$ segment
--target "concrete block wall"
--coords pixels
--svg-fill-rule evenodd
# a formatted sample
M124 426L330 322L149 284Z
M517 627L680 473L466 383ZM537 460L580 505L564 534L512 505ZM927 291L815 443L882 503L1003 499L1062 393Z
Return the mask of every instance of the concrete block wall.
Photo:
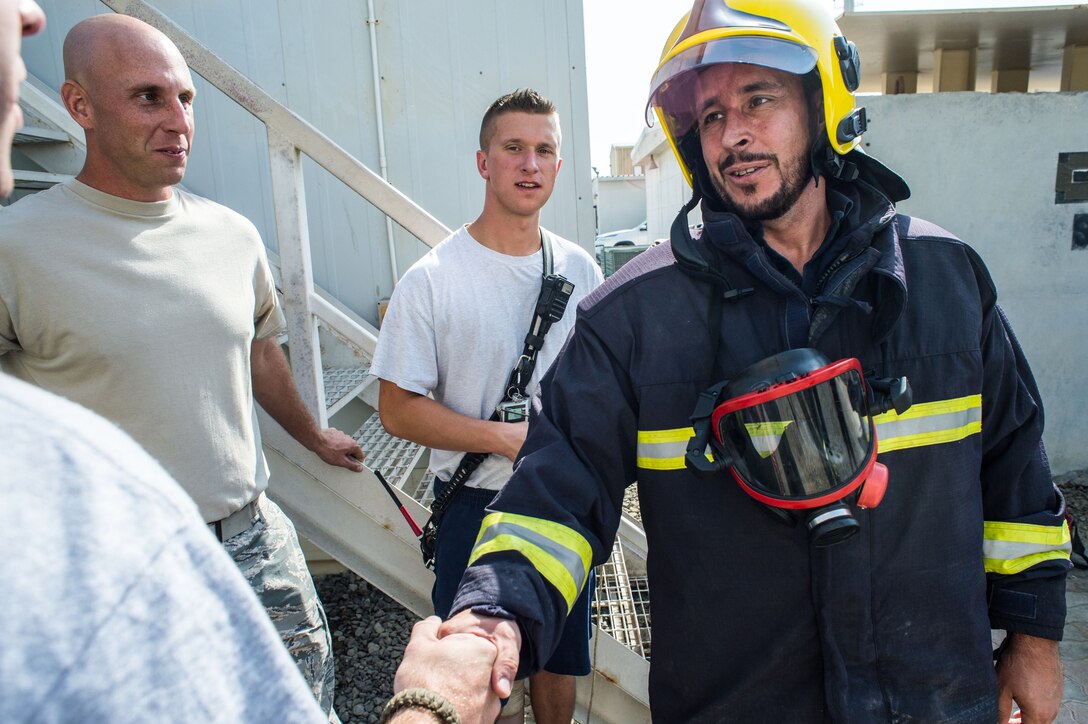
M1046 419L1045 441L1055 474L1088 467L1088 298L1088 248L1073 248L1074 222L1088 223L1088 201L1060 204L1054 202L1059 153L1088 152L1088 93L1051 93L1029 94L945 93L864 97L859 100L871 116L870 130L863 136L866 150L902 174L912 187L912 197L899 208L938 224L970 243L984 258L998 287L999 298L1031 363L1045 403Z

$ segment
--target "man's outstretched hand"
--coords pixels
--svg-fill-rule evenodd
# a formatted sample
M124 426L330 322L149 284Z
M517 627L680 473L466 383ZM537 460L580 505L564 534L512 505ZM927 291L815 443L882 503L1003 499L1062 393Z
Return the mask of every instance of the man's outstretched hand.
M490 685L493 692L500 698L509 697L517 672L521 643L521 633L516 623L507 619L476 614L468 610L464 610L449 619L439 627L438 635L441 639L454 634L469 634L484 638L492 642L498 651L491 673Z
M488 638L470 633L450 633L439 638L440 618L432 615L415 625L403 659L395 675L394 691L399 692L408 688L423 688L438 693L452 703L464 723L493 722L500 711L499 697L492 691L490 683L498 649Z

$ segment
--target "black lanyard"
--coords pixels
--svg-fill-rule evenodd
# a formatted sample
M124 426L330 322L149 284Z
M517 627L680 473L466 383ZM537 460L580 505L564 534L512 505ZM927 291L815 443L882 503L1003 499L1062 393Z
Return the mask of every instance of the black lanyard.
M551 326L562 318L575 285L563 277L553 273L553 256L550 237L541 230L541 245L543 261L543 271L540 290L529 329L524 340L523 351L515 363L506 386L503 399L493 412L489 421L499 421L503 419L500 409L506 403L516 403L527 406L527 389L535 368L537 355ZM434 551L438 525L454 495L465 485L469 478L490 454L482 452L465 453L442 493L432 502L430 519L425 524L420 542L422 556L427 567L434 569Z

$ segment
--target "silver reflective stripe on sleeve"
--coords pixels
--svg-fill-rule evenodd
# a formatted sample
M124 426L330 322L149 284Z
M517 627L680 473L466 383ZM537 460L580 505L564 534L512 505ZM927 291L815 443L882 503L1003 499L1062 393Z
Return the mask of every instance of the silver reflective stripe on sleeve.
M568 613L586 582L592 561L592 550L587 540L573 529L552 521L508 513L491 513L484 518L479 535L469 560L469 564L490 553L504 552L516 552L524 556L542 576L558 590L566 601Z
M1050 526L998 521L984 521L983 554L985 570L990 573L1007 574L1017 573L1044 561L1055 560L1068 560L1071 550L1071 538L1067 522L1063 521L1061 526Z

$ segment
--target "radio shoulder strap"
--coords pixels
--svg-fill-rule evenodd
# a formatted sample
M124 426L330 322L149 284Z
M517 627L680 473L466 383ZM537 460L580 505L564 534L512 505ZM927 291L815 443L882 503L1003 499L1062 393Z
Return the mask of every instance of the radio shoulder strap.
M541 227L540 232L542 254L543 268L542 282L554 273L553 250L552 246L551 233Z
M557 318L549 318L541 309L554 275L554 257L551 234L541 227L540 231L543 272L541 279L541 290L530 327L525 339L524 348L510 375L502 402L524 397L535 367L537 354L552 323L562 317L565 311L566 299L564 299ZM456 470L440 495L436 497L431 506L431 516L424 528L424 535L421 539L421 548L425 564L433 568L433 544L438 524L453 497L467 482L470 477L491 453L471 452L463 456ZM499 414L496 408L488 420L499 421ZM556 309L554 303L549 310L554 313ZM569 290L566 296L569 300Z

